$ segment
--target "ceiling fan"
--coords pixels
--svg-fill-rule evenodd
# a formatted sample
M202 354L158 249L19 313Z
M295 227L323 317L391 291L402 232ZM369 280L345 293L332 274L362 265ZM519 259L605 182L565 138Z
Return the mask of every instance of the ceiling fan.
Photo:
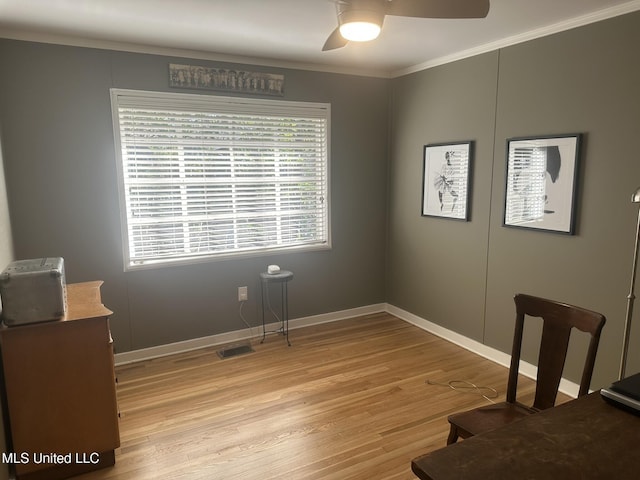
M338 26L329 36L322 49L324 51L331 50L343 47L350 41L367 41L375 39L379 35L385 15L425 18L484 18L488 13L490 0L336 0Z

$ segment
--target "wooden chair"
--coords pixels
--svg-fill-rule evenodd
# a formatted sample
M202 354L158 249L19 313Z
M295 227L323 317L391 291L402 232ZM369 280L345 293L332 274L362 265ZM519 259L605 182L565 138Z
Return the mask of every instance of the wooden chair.
M554 406L565 362L571 331L574 327L583 332L589 333L591 338L583 370L578 396L588 394L601 332L606 320L601 314L578 307L554 301L518 293L514 298L516 306L516 321L509 375L505 402L451 415L447 418L451 426L447 444L455 443L459 437L466 438L500 427L523 417ZM539 353L535 399L531 408L516 401L516 395L520 357L525 316L543 318L543 329Z

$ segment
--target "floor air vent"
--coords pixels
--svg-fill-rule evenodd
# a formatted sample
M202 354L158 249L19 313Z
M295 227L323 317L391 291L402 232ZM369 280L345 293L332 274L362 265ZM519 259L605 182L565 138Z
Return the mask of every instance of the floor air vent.
M218 356L223 359L245 354L254 352L250 344L242 344L244 345L229 346L217 351Z

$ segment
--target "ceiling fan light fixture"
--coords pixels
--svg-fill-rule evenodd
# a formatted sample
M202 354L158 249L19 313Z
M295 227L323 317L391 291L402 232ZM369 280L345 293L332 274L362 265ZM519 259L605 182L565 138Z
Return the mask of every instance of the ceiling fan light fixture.
M346 39L350 41L355 41L364 42L373 40L378 37L381 30L380 25L368 22L350 22L340 26L340 34Z
M340 33L346 40L360 42L369 41L377 38L380 33L384 17L384 13L373 10L347 10L339 14L339 27Z

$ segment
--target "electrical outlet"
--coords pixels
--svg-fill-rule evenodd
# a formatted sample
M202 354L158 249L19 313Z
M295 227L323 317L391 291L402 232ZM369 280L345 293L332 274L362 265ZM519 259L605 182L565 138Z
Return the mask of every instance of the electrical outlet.
M249 300L248 299L248 287L246 286L241 286L243 287L238 287L238 301L240 302Z

